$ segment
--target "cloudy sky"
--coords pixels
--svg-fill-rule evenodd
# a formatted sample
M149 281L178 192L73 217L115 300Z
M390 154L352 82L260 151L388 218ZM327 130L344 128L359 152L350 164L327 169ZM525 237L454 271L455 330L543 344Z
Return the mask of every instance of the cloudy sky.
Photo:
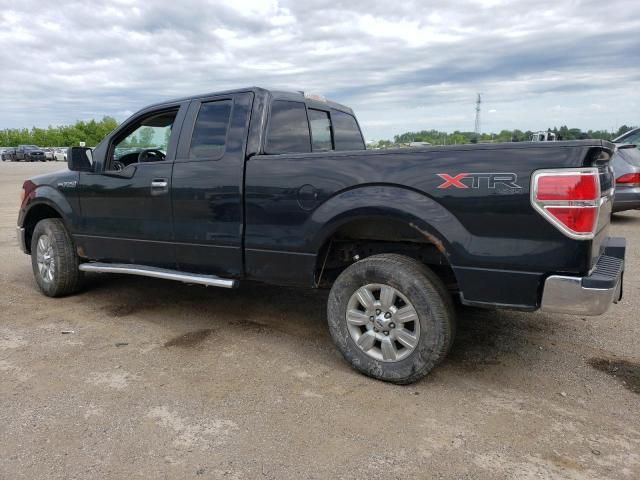
M556 0L552 1L450 0L446 1L378 0L239 0L220 2L197 0L128 0L102 1L0 0L0 128L56 125L109 115L121 120L145 104L172 97L251 85L313 91L355 108L368 140L392 137L396 133L418 129L473 130L475 93L483 93L482 131L519 128L535 130L562 124L588 129L613 129L622 124L640 125L640 0Z

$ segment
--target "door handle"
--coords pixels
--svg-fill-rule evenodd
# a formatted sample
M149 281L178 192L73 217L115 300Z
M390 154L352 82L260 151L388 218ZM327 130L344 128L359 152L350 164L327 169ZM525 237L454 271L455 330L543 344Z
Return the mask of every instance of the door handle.
M152 179L151 186L153 188L166 188L168 185L168 181L165 179L154 179L153 181Z
M151 185L151 194L153 195L157 195L162 194L168 192L168 183L167 179L159 178L157 178L152 180Z

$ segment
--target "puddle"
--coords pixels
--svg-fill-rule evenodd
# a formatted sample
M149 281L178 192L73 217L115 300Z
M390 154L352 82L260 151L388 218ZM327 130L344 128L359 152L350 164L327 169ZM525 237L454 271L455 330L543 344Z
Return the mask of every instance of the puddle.
M608 359L595 357L588 360L589 365L596 369L604 372L623 381L623 384L626 388L635 393L640 394L640 364L620 359Z
M192 347L198 345L211 335L215 331L212 329L205 329L201 330L193 331L176 337L164 343L164 347L171 347L175 346L180 347Z

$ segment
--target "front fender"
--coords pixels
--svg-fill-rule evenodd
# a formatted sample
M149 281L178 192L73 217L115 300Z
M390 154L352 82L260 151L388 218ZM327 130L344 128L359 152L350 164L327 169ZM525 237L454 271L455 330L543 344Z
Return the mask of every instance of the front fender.
M62 219L66 227L70 232L74 232L75 220L74 210L68 199L57 189L49 185L40 185L31 191L25 199L19 213L18 222L18 227L24 227L25 221L34 209L41 205L46 205L56 211Z

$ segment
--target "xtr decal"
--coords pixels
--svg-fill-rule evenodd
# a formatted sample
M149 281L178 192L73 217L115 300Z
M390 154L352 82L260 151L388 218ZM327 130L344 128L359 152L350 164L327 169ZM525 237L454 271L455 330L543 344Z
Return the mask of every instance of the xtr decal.
M446 189L450 188L465 189L469 188L478 189L484 187L491 189L496 189L499 185L511 189L521 189L522 187L517 184L517 174L513 173L462 173L451 175L443 173L437 174L444 182L437 187L439 189Z

